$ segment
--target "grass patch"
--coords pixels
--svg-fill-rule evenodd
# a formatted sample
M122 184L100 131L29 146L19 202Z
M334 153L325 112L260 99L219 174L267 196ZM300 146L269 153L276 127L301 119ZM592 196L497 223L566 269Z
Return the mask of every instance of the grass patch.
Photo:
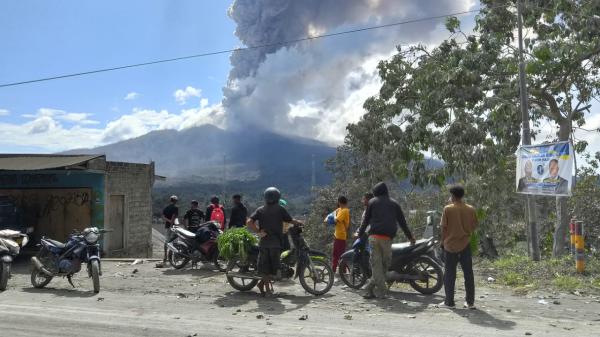
M564 291L574 291L582 288L582 283L580 279L574 276L559 276L552 280L552 285L557 289Z
M532 261L526 256L518 254L509 254L494 261L482 260L479 264L477 268L479 272L484 274L484 279L490 276L496 279L498 284L510 287L516 291L525 293L532 290L540 289L559 290L557 291L571 292L577 290L587 292L600 293L600 263L597 259L591 258L587 259L586 270L585 274L577 274L575 268L575 262L572 257L568 256L555 259L547 259L537 262Z

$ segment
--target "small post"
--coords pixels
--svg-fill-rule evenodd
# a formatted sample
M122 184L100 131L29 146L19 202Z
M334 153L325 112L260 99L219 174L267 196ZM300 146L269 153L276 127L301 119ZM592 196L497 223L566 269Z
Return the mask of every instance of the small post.
M576 269L578 273L583 273L585 270L585 263L584 242L584 238L583 221L575 221L575 235L576 257Z
M577 218L573 217L570 222L569 226L570 238L570 247L569 247L571 255L574 257L576 256L575 237L575 225L576 219Z

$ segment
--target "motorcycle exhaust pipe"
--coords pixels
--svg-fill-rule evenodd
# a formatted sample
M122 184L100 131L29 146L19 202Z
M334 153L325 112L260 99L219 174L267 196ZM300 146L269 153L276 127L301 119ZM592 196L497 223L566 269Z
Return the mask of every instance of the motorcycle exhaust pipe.
M386 274L386 280L389 281L393 281L398 282L403 280L405 275L399 273L395 271L388 271Z
M43 273L50 277L54 275L44 267L37 257L32 257L31 260L35 268L39 270Z

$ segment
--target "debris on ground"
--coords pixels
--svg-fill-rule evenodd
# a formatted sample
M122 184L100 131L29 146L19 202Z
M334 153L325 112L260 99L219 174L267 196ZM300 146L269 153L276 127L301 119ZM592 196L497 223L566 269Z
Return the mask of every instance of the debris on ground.
M488 282L492 283L496 281L495 278L491 277L488 277L487 280Z
M303 321L305 320L308 320L308 315L303 315L298 319Z
M178 293L177 296L177 298L182 299L187 298L187 295L183 293Z
M550 303L545 300L542 299L538 301L538 303L543 305L547 305Z
M348 320L352 320L353 319L352 315L346 315L345 314L344 319Z
M132 273L133 274L135 274L139 272L139 271L137 268L133 270Z
M130 264L133 265L143 264L145 262L141 259L137 259L135 260Z
M104 298L103 297L99 297L98 296L97 301L101 302L99 301L104 301Z
M262 319L265 317L263 316L265 315L259 314L255 317L258 319Z

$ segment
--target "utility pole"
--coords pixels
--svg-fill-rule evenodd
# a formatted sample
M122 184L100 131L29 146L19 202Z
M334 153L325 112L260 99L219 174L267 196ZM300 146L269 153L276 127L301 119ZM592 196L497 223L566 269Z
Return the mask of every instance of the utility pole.
M523 22L522 18L523 0L518 0L517 9L518 32L519 54L519 69L520 91L520 102L522 117L522 145L531 145L531 139L528 106L528 94L525 76L525 63L523 53ZM537 215L537 207L534 195L526 195L526 203L528 227L528 247L529 255L533 261L537 261L541 260L539 235L536 221Z

